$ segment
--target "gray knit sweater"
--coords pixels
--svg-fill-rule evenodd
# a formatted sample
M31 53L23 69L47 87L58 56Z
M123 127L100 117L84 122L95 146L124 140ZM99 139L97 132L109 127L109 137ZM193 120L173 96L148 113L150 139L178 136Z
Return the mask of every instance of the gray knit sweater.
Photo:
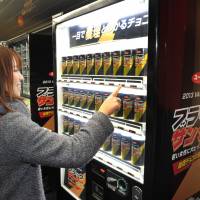
M0 117L0 200L45 200L42 182L40 165L69 168L74 167L79 167L90 160L98 150L108 135L113 131L113 127L107 116L101 113L94 114L87 124L80 129L79 133L72 136L63 136L50 132L31 121L29 113L23 103L17 101L10 104L17 112L10 112ZM4 112L2 107L0 105L0 113Z

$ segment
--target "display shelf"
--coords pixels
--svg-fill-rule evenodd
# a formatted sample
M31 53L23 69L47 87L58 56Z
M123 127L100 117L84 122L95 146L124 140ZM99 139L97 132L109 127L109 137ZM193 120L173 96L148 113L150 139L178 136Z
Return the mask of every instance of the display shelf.
M131 161L127 160L123 160L120 155L113 155L111 150L109 151L104 151L102 147L100 150L100 152L101 152L111 157L110 161L109 162L112 166L112 161L111 163L113 156L114 158L114 159L122 163L122 165L125 164L128 166L130 166L130 168L134 168L138 170L141 170L143 168L143 164L142 166L137 166L131 163ZM117 168L121 169L120 167Z
M59 81L58 83L57 81L57 86L61 88L65 87L77 89L87 90L98 91L112 93L116 88L117 87L115 86L120 84L120 81L119 83L115 83L117 85L112 85L99 84L97 85L92 82L77 83L77 82L72 83L72 82ZM127 87L125 86L120 89L120 94L134 95L141 96L146 96L147 94L147 90L145 89L138 89ZM113 82L112 84L114 84Z
M119 124L127 124L131 127L134 127L142 130L145 131L146 123L144 122L135 122L134 120L124 119L122 117L118 117L110 116L111 121ZM96 111L89 110L78 107L65 105L61 105L63 106L58 109L61 110L62 110L66 112L69 112L76 115L80 115L80 113L85 113L85 114L90 116L96 112Z
M75 83L83 83L95 85L103 85L107 86L112 85L116 86L120 84L121 85L124 87L130 88L134 88L139 89L146 90L147 81L147 77L145 76L135 76L131 77L127 76L126 77L122 76L112 76L106 75L108 76L96 75L98 76L93 75L89 76L88 75L84 75L80 76L80 75L75 76L69 75L62 75L62 79L58 82Z
M117 129L125 130L128 132L134 133L137 135L143 136L145 135L146 125L145 123L141 123L135 122L130 123L125 120L123 121L119 121L121 120L110 117L111 122L112 122L114 127L119 128ZM81 121L85 121L85 122L92 117L93 112L87 111L81 110L83 109L78 109L70 107L62 107L58 109L58 113L61 114L65 115L72 116L72 118L76 118Z

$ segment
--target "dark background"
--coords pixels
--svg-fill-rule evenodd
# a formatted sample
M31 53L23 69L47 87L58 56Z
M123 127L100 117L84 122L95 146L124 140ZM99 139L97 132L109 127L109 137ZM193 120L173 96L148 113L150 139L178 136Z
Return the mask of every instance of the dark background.
M61 12L66 13L71 11L82 6L95 1L96 0L0 0L0 41L5 41L11 39L15 37L38 29L43 26L51 24L52 16L57 14Z

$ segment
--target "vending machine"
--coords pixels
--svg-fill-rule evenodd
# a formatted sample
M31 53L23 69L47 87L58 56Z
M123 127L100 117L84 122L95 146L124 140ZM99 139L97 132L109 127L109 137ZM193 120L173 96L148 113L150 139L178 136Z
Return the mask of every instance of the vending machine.
M99 200L115 199L124 200L146 200L153 199L172 200L198 199L200 189L199 160L199 145L198 141L199 119L199 79L200 63L198 58L199 30L199 13L200 5L195 1L165 0L161 3L157 0L128 0L120 1L112 0L108 1L100 0L59 17L53 19L53 36L55 47L54 59L55 63L56 102L57 110L56 126L59 134L73 135L99 108L104 100L118 85L122 86L118 96L121 100L122 105L120 110L111 115L110 119L114 127L114 132L110 135L94 157L87 165L77 169L61 169L61 186L76 199Z
M32 120L36 122L41 126L54 130L54 98L53 75L53 60L52 39L52 35L44 35L40 33L30 34L26 34L23 36L9 40L7 43L9 47L14 49L21 57L22 61L22 70L21 72L24 78L22 85L22 93L21 95L28 106L30 108Z

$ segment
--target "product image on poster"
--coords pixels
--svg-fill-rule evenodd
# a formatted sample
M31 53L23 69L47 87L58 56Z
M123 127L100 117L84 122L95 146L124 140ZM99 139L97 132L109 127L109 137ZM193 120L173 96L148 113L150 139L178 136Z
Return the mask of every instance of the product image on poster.
M74 168L70 169L66 169L65 174L65 178L64 182L66 187L70 189L69 190L73 192L76 196L82 198L80 199L84 199L85 197L85 188L86 178L85 169L83 168Z

